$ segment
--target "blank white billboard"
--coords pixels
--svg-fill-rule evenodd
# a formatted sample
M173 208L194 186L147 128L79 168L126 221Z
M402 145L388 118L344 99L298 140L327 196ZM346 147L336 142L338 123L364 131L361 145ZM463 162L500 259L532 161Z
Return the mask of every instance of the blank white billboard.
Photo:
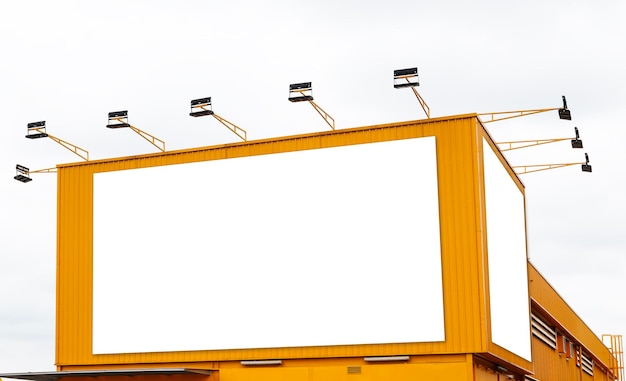
M386 343L445 341L443 310L436 149L435 137L403 140L102 173L94 174L93 354Z
M483 140L484 169L488 247L488 259L491 319L491 333L493 342L531 362L531 344L526 239L524 196L485 139Z

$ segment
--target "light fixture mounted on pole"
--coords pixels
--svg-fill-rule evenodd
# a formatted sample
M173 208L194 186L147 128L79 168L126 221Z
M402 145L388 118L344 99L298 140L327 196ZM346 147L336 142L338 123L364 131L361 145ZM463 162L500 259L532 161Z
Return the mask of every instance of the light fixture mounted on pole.
M491 119L483 120L481 119L482 123L489 123L509 119L531 115L551 111L558 110L559 119L564 120L571 120L571 113L567 106L566 97L562 96L563 107L557 108L547 108L541 109L523 110L496 112L479 113L478 116L489 116Z
M49 168L37 170L30 171L28 167L23 166L17 163L16 168L16 176L14 176L14 179L23 183L27 183L33 180L30 176L31 173L52 173L56 172L56 168Z
M314 102L314 99L312 93L312 82L304 82L302 83L289 84L289 95L288 100L293 103L306 101L310 103L313 107L320 115L330 127L333 130L335 130L335 119Z
M191 101L191 110L189 115L193 117L212 116L229 129L244 141L247 141L247 132L233 123L227 120L216 114L212 110L212 104L211 97L207 97L205 98L195 99Z
M502 142L496 142L502 152L514 150L552 143L569 140L573 149L583 149L583 143L580 137L578 128L574 126L575 138L559 138L551 139L529 140L512 141Z
M592 172L592 167L589 163L589 157L587 153L585 153L585 162L564 163L550 164L523 165L521 166L511 166L518 174L523 174L564 167L576 165L581 165L581 170L584 172Z
M108 112L108 123L105 127L113 129L124 128L129 128L153 145L158 149L163 152L165 152L165 142L148 133L143 131L136 127L128 123L128 110L122 111Z
M417 66L413 68L403 69L394 70L394 89L409 87L411 88L419 103L428 118L430 119L431 115L429 107L421 96L416 89L419 85L419 78Z
M27 123L27 133L25 137L29 139L49 138L61 145L83 159L87 161L89 160L89 152L77 146L66 141L49 134L46 131L46 121L41 121L37 122Z

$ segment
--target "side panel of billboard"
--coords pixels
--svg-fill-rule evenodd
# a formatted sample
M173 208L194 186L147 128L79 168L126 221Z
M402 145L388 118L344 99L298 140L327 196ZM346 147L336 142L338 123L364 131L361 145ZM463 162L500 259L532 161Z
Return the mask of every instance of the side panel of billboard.
M525 213L524 195L514 180L495 153L485 138L483 146L486 211L490 306L491 316L491 336L492 342L531 362L530 306L528 282Z

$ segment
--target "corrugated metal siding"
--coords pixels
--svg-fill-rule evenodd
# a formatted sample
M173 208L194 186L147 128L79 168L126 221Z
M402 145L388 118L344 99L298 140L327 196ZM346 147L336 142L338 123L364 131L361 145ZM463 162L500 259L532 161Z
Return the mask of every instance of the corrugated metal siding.
M595 379L606 379L606 374L597 369L593 377L582 371L581 367L577 366L576 358L571 358L567 359L565 355L561 354L556 350L547 345L533 336L534 372L533 377L541 381L550 381L571 380L590 381L594 380L594 377L599 377Z
M312 358L403 354L483 352L486 348L486 320L484 289L484 266L481 217L477 217L482 206L477 192L478 176L480 126L475 115L461 116L342 130L218 146L64 165L59 166L58 183L57 365L62 366L97 364L134 364L186 362L265 358ZM446 341L431 343L389 344L289 348L102 355L95 356L91 354L93 206L93 174L99 172L202 161L281 152L420 137L436 135L439 184L444 306Z
M556 330L566 331L570 338L580 343L595 358L594 362L599 360L600 364L593 364L607 368L611 362L611 355L609 351L603 343L587 326L566 303L530 262L528 266L529 272L530 295L535 305L533 308L542 310L539 312L546 318L551 319L558 325ZM537 343L535 349L538 347L545 344Z

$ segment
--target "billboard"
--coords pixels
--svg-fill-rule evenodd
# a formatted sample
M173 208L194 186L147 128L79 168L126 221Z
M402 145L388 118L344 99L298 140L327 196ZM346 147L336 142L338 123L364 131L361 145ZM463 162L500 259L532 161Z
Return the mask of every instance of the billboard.
M93 174L93 295L92 354L101 354L390 343L429 342L445 341L436 140L434 136L409 139L106 172Z

